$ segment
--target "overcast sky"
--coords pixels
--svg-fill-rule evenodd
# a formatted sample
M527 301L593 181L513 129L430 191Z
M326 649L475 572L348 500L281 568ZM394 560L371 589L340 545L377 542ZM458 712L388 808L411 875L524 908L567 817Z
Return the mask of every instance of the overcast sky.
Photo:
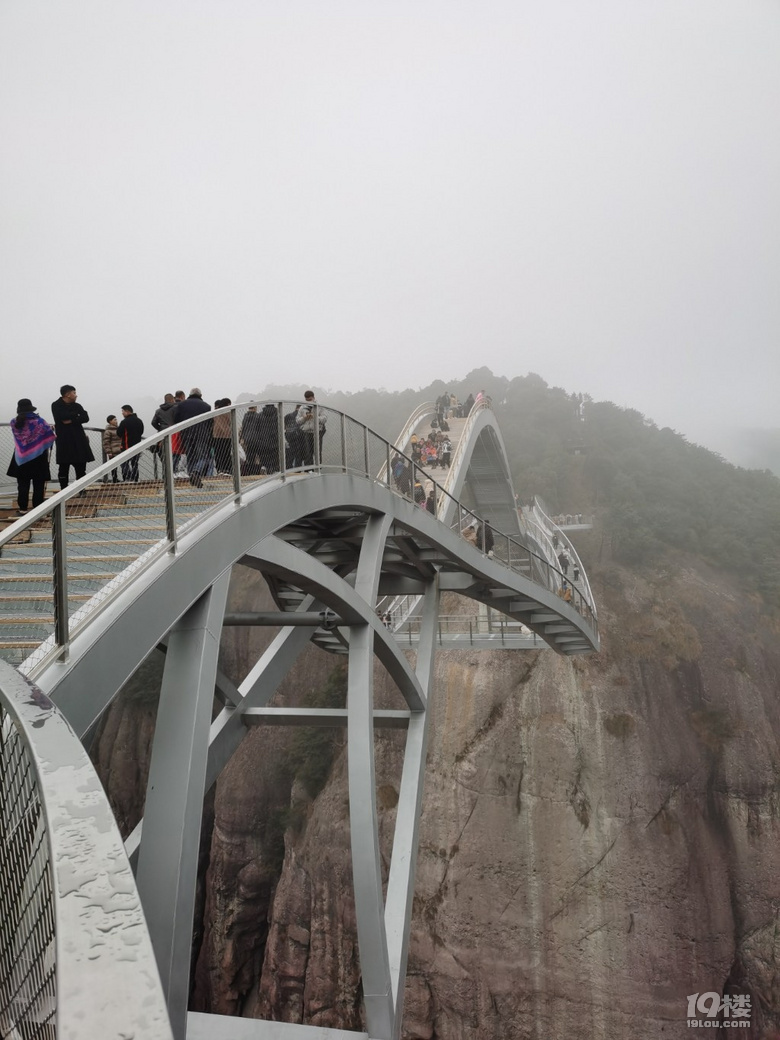
M150 397L197 382L208 399L299 381L335 388L420 386L485 364L509 378L535 370L550 383L629 405L695 438L708 424L777 426L780 383L780 7L776 0L372 0L47 0L4 0L0 6L0 415L9 419L19 396L31 396L45 414L62 381L76 384L82 403Z

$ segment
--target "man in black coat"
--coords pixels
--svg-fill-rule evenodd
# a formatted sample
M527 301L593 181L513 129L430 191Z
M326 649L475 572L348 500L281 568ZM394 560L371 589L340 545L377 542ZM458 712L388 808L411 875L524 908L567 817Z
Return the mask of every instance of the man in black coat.
M187 465L190 483L197 487L202 487L202 475L207 472L210 461L212 434L212 423L204 421L182 431L181 436L187 460ZM196 387L191 390L187 399L177 404L174 410L174 423L179 423L210 411L212 406L202 400L201 390Z
M58 478L61 490L69 485L69 470L72 465L77 479L85 475L87 463L95 459L83 426L90 420L88 414L82 406L76 402L77 394L73 385L66 384L60 387L60 397L52 403L51 407L55 425L56 443L56 461L58 465Z
M133 447L142 441L144 432L144 423L134 412L132 406L125 404L122 408L123 418L117 429L117 433L121 440L123 450ZM139 457L136 455L127 462L122 463L122 476L124 481L138 482L138 465Z

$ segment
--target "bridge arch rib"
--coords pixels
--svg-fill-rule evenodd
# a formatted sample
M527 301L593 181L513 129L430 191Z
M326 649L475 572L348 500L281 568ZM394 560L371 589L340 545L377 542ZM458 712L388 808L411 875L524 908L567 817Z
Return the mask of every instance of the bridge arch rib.
M188 945L191 933L202 798L242 738L247 723L263 715L287 668L310 639L350 657L347 710L319 717L323 724L346 724L354 879L366 1019L371 1040L397 1040L401 1030L405 965L411 909L439 593L453 590L520 620L561 654L588 652L599 645L592 603L566 602L557 594L563 579L550 559L519 525L503 442L491 410L476 410L447 485L435 485L436 514L418 508L412 488L419 467L401 453L412 479L410 488L374 477L382 461L388 473L395 448L349 417L328 410L328 441L313 440L314 462L290 472L281 457L279 475L252 482L242 480L238 465L238 414L230 407L235 465L227 492L182 518L182 503L198 502L198 492L174 485L169 431L150 440L162 461L165 534L82 607L72 608L67 587L68 503L109 472L109 464L39 509L20 530L49 513L52 517L55 631L23 667L52 698L79 734L86 735L126 680L154 647L167 640L166 666L153 751L145 819L126 844L138 866L138 879L176 1038L187 1036ZM216 650L224 617L228 575L237 562L263 572L277 599L280 625L327 608L337 617L336 629L285 627L238 688L218 674ZM382 723L406 729L406 750L387 897L381 895L371 730ZM375 613L378 595L419 595L424 603L422 632L414 667ZM407 702L405 712L378 713L373 708L371 658L377 654ZM461 537L464 527L483 518L497 531L492 558ZM215 687L222 694L223 710L210 721ZM284 404L273 405L280 445ZM232 1035L215 1020L211 1036ZM180 431L196 430L199 422L190 420ZM201 1027L197 1016L191 1021L194 1036Z

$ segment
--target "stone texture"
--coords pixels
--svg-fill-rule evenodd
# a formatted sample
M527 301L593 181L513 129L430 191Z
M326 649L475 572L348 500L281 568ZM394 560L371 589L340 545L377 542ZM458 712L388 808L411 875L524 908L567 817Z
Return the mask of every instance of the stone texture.
M740 1036L780 1038L780 871L779 628L724 577L681 558L674 567L641 577L607 564L595 575L604 641L601 655L571 661L546 652L442 652L438 658L406 998L406 1040L485 1040L590 1036L609 1040L691 1036L686 1024L686 995L736 984L752 994L754 1025ZM204 865L204 918L198 929L193 1008L351 1028L360 1028L360 989L351 888L344 751L338 736L330 779L313 800L285 770L285 733L251 733L218 782ZM377 784L385 867L389 858L403 748L401 735L377 737ZM279 695L293 699L326 680L335 659L312 648L303 657ZM254 662L256 633L238 630L223 661L236 679ZM120 721L104 727L98 756L113 788L121 787L110 741L122 748ZM249 576L237 577L236 610L261 596ZM397 707L397 696L377 669L377 704Z

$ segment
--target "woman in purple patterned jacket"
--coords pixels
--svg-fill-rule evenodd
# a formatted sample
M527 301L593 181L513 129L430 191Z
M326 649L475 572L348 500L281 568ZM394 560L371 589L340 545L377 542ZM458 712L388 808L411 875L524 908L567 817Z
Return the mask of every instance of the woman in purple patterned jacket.
M30 484L33 488L32 505L34 509L44 501L46 484L51 478L49 467L49 450L55 439L54 430L37 415L35 407L29 399L19 399L17 407L17 414L10 424L14 440L14 453L7 471L8 475L17 478L18 494L17 498L19 515L28 513Z

